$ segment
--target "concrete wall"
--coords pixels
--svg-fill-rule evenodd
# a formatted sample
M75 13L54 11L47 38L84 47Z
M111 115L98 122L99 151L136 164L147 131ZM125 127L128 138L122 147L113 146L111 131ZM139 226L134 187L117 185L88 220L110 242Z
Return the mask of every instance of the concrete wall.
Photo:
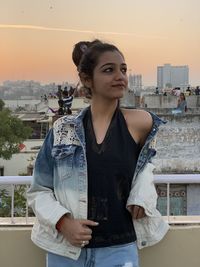
M162 96L164 95L144 95L144 105L148 108L175 108L177 105L177 97L172 95ZM186 99L187 100L188 108L193 108L200 107L200 96L192 95L191 96L187 96Z
M200 244L200 226L186 227L180 227L176 226L171 229L163 240L157 245L139 251L141 267L189 267L187 266L196 267L200 267L200 256L199 252ZM0 229L0 267L45 267L45 252L35 246L30 239L30 228L12 227L8 228L2 226Z
M157 112L165 114L167 113L171 114L171 110L177 107L177 103L178 97L173 95L169 95L169 93L167 96L151 94L144 94L142 91L141 95L135 95L134 92L130 91L126 91L123 98L121 100L121 105L124 107L140 107L144 108L153 109ZM199 115L200 107L200 96L193 95L191 96L187 96L186 98L188 106L188 113L198 113Z
M21 100L3 100L5 104L5 106L11 109L11 110L15 110L18 107L25 107L27 110L32 111L39 111L45 107L47 109L42 111L47 111L48 107L48 106L54 109L58 109L59 108L58 103L58 99L48 99L48 102L45 103L40 101L41 100L23 100L19 99ZM72 109L79 109L88 106L88 104L83 97L77 97L76 99L75 97L72 103Z
M25 148L19 153L18 154L14 154L10 160L5 160L1 158L0 159L0 166L4 167L4 176L7 176L18 175L21 173L27 173L27 166L33 162L29 160L33 157L34 158L35 158L38 152L38 150L33 150L32 148L37 146L41 146L43 142L43 140L38 139L40 140L34 139L36 140L27 140L22 143L25 144Z
M167 124L161 126L157 136L157 145L156 143L157 154L154 161L156 165L156 173L200 173L200 115L188 115L182 116L164 115L160 116L162 119L167 120Z
M0 266L3 267L45 267L45 252L40 249L33 244L30 239L30 228L7 228L1 227L0 230Z

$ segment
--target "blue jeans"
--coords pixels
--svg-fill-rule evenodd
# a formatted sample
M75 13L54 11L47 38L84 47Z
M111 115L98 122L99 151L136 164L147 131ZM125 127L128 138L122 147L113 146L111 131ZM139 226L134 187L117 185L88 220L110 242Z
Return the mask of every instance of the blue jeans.
M139 267L138 258L138 253L136 243L132 243L100 248L83 248L80 256L77 260L73 260L67 257L60 256L52 253L47 252L47 263L46 267Z

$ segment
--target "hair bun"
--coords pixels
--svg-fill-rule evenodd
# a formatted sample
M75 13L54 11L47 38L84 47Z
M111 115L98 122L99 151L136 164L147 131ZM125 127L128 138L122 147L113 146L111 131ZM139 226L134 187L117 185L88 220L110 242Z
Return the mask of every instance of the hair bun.
M85 52L88 48L88 45L87 45L84 43L80 45L80 49L84 54Z
M90 42L91 41L81 41L76 44L75 44L72 54L72 59L74 63L76 66L77 68L79 65L82 57L88 49L89 48L96 44L101 43L101 41L97 39L94 40Z
M86 51L90 45L92 43L88 41L81 41L79 42L76 44L75 44L72 54L72 59L74 63L76 66L77 67L78 67L80 62L83 55Z

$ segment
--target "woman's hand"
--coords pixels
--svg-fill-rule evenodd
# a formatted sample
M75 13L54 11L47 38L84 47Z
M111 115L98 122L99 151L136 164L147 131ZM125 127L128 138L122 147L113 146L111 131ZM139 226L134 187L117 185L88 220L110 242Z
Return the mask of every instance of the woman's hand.
M131 210L132 218L135 219L140 219L146 216L145 212L143 207L135 205L132 205L130 209Z
M68 215L64 215L59 221L56 226L59 232L61 232L66 239L74 246L81 247L83 247L88 244L92 237L92 231L90 227L97 226L98 224L99 223L90 220L82 219L74 219L72 218Z

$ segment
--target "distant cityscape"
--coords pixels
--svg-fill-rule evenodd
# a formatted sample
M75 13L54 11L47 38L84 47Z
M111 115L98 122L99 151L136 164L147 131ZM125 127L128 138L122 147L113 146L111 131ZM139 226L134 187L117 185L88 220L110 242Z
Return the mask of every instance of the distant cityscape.
M157 84L154 86L143 86L142 74L137 74L129 73L128 78L129 83L128 87L129 91L133 92L137 95L144 91L151 94L152 92L161 93L177 88L184 92L189 88L194 92L196 88L189 84L189 65L179 66L173 66L170 64L165 64L162 66L157 66ZM32 81L21 80L15 81L11 81L7 80L9 81L4 81L0 88L0 98L9 100L20 99L40 99L43 95L50 96L55 95L58 89L58 84L54 83L44 84L39 83L41 82L30 80ZM69 86L75 87L75 84L70 84L67 82L63 82L59 85L64 88L64 87Z
M0 98L3 99L11 100L18 99L26 99L24 100L31 99L41 99L42 96L47 95L52 95L56 94L58 87L59 86L55 83L51 83L43 85L39 82L31 80L31 81L20 80L18 81L4 81L2 86L0 86ZM66 82L62 83L62 87L68 86L70 85Z

